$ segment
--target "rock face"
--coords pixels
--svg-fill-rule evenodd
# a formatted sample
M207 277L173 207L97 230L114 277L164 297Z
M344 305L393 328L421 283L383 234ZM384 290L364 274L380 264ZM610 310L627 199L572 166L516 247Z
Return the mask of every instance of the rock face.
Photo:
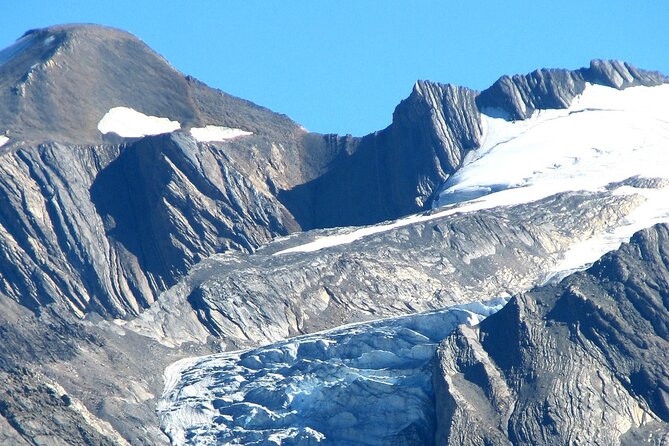
M461 327L444 341L439 348L435 380L437 408L437 444L566 444L583 441L602 444L663 444L669 440L669 374L669 333L667 323L669 319L669 226L660 225L637 234L617 252L608 254L585 272L573 274L557 285L538 289L516 297L502 310L476 327Z
M66 302L78 316L91 311L115 317L135 315L152 302L157 294L173 284L195 262L215 252L230 248L251 251L278 234L285 234L299 227L278 201L257 188L249 179L225 162L225 153L213 146L196 144L192 138L182 134L169 136L147 138L126 146L97 146L75 147L54 143L18 149L3 154L0 169L0 192L5 204L0 211L0 286L6 295L33 309L55 301Z
M435 190L460 164L465 153L478 146L481 133L479 114L475 104L476 92L465 88L419 80L408 98L400 103L393 114L393 123L387 128L354 142L338 139L333 142L347 147L323 176L279 194L279 198L294 214L304 228L321 228L374 223L399 217L425 208Z
M424 81L417 82L408 98L401 102L394 111L392 124L387 128L358 140L331 138L331 144L344 147L324 175L280 193L279 197L305 229L367 224L393 219L429 208L439 187L460 167L467 153L480 146L482 134L481 112L502 116L510 121L529 118L536 109L566 109L575 97L584 91L587 82L622 89L634 86L654 86L668 82L669 78L659 73L644 71L622 62L594 60L588 67L577 70L541 69L526 75L503 76L489 88L480 93L466 88Z
M638 197L613 197L604 194L568 194L525 205L468 213L446 215L367 236L353 243L347 243L312 252L299 252L300 246L318 234L295 235L272 243L250 255L229 254L211 257L197 265L189 275L138 318L128 323L128 327L171 346L185 341L202 342L212 335L219 339L224 349L230 350L278 341L287 337L336 327L341 324L402 315L500 296L509 296L540 283L553 273L569 248L579 241L616 227L629 212L644 201ZM325 238L346 237L346 231L329 232ZM291 248L299 251L280 253Z
M614 62L597 62L577 72L547 72L503 79L485 93L421 80L395 111L391 127L362 138L311 134L284 116L213 89L177 71L135 37L118 30L95 26L66 25L31 31L0 54L0 268L0 376L8 391L0 397L0 443L159 444L164 441L153 410L162 386L159 370L182 357L268 342L345 323L399 315L521 291L545 279L573 244L616 227L644 200L638 193L615 197L608 192L564 194L521 206L483 211L454 206L444 215L426 214L385 229L360 228L368 237L319 251L297 249L319 238L356 236L356 229L340 229L288 236L303 229L377 223L428 208L439 186L461 166L467 154L482 143L481 109L501 108L508 116L522 118L538 107L565 107L586 81L622 88L666 82L666 78ZM117 106L174 122L179 131L140 138L100 132L99 121ZM238 137L196 142L193 129L208 125L235 131ZM641 439L646 431L632 428L626 435Z
M481 110L497 110L502 112L507 119L518 120L526 119L531 116L534 111L540 109L562 109L567 108L573 99L584 91L586 83L598 84L618 89L622 89L634 86L652 86L666 83L669 79L661 73L639 70L629 64L616 61L593 60L588 68L583 68L572 71L560 69L540 69L526 75L503 76L490 87L481 93L476 99L477 104Z

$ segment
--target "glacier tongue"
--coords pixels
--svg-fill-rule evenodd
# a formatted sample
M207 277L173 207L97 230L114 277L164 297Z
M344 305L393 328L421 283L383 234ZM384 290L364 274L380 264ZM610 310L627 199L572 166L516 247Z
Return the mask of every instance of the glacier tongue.
M433 312L392 319L350 325L324 332L299 337L251 350L185 359L174 364L165 371L165 390L157 406L162 428L171 437L173 444L266 444L305 445L323 442L328 444L359 445L387 444L390 438L428 444L433 441L434 425L432 378L433 360L438 342L445 337L459 324L475 324L500 309L507 301L500 298L486 303L471 303Z

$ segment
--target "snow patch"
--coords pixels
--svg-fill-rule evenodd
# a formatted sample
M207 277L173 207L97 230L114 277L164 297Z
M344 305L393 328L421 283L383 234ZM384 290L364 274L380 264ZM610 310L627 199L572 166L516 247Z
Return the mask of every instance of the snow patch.
M373 322L359 323L315 334L298 337L257 349L186 359L168 367L165 373L166 387L157 407L162 427L176 445L232 444L276 444L309 445L321 442L332 444L383 444L401 432L416 431L424 438L430 438L434 431L432 372L434 356L438 343L460 324L477 322L501 309L507 300L500 298L489 302L461 305L438 311Z
M1 135L0 136L0 148L9 142L9 138L7 136Z
M99 122L97 127L101 133L106 134L111 133L115 133L122 137L140 137L172 132L181 128L180 122L172 121L167 118L151 116L146 115L131 108L125 107L114 107L107 112Z
M208 125L201 128L192 128L190 131L191 135L199 142L220 142L244 136L252 135L254 133L236 128L223 127L221 126Z

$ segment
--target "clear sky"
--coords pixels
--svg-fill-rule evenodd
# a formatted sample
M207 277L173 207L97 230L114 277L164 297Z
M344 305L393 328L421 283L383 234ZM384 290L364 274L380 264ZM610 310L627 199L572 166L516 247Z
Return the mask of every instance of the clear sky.
M123 28L135 34L168 59L178 69L220 89L286 114L312 131L360 135L388 126L397 103L408 95L417 78L468 86L479 90L487 87L502 74L526 73L540 67L579 68L594 58L623 59L643 68L669 73L669 0L519 0L435 1L389 0L104 0L0 0L0 47L7 46L29 29L61 23L96 23Z

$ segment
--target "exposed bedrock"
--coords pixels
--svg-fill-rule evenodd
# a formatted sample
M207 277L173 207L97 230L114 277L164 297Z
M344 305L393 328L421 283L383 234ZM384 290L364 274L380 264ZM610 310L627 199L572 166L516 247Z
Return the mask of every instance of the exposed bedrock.
M665 444L669 439L669 262L669 226L660 225L638 233L617 251L606 255L585 272L575 273L557 285L540 288L513 298L506 307L474 328L463 326L443 341L439 349L435 382L437 398L437 444L491 444L541 445L585 443L590 444Z

